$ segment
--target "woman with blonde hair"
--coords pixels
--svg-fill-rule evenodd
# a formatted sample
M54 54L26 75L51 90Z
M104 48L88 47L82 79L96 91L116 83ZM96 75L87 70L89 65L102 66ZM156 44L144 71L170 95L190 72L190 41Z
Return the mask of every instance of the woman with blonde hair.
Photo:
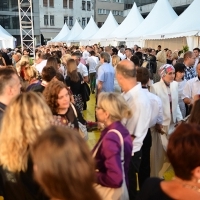
M41 186L49 197L53 199L70 200L87 200L91 199L96 200L100 200L100 198L95 190L93 186L95 180L94 161L92 158L88 147L84 141L76 131L69 129L65 127L58 127L52 126L44 132L37 140L33 146L32 150L32 154L34 165L34 172L36 180Z
M128 173L129 163L131 158L132 146L132 140L130 134L127 129L123 126L121 122L122 118L128 118L132 116L131 111L126 102L120 94L116 93L105 93L103 92L99 94L97 105L96 108L96 112L97 120L104 125L104 129L101 133L100 139L98 141L93 150L93 156L96 161L96 169L97 183L96 188L99 193L103 199L107 199L106 192L100 192L102 187L111 189L115 193L117 193L123 189L126 193L120 192L118 197L122 197L123 194L125 197L121 199L125 200L127 199L127 195L128 177Z
M73 59L69 59L67 63L67 76L65 80L66 85L69 87L73 94L74 99L75 103L75 104L79 110L79 111L83 111L83 100L81 94L81 84L83 83L83 79L81 75L77 70L77 68L76 61Z
M153 74L153 79L154 83L159 82L161 77L160 76L159 71L160 67L164 65L165 63L166 65L166 59L167 59L166 55L166 51L164 50L160 51L159 51L156 56L157 63L157 67L156 72L157 73Z
M26 91L29 91L41 84L41 83L38 78L39 78L39 74L37 70L34 66L30 66L29 64L25 66L24 71L24 78L28 83L28 88L27 86Z
M16 69L19 76L21 76L22 79L24 79L24 67L28 64L30 64L29 56L27 55L23 55L20 60L20 61L16 63Z
M9 105L6 109L1 126L0 139L0 196L4 196L4 200L13 200L11 199L20 200L30 200L34 199L41 200L46 199L45 195L41 191L38 185L33 181L32 174L32 162L30 158L30 153L29 151L31 146L35 141L40 134L49 126L52 119L52 115L51 111L43 99L41 95L33 92L26 92L28 93L23 93L16 97Z
M114 68L116 73L116 67L117 65L120 61L120 57L117 55L113 55L112 58L112 65ZM114 91L120 93L121 93L121 87L120 87L116 78L115 76L114 81Z

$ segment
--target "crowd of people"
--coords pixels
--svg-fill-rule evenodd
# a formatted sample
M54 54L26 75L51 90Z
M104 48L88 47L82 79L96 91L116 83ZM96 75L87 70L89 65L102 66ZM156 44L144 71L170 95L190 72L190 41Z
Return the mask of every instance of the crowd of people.
M175 199L179 200L200 199L200 160L198 156L200 137L200 48L183 53L158 46L157 50L150 48L142 48L136 45L132 48L126 48L123 44L119 47L101 47L96 44L92 46L41 46L36 49L34 60L31 56L28 49L1 50L0 55L0 195L6 200L41 200L45 199L74 200L86 200L90 199L103 200L152 200L159 199L166 200ZM94 110L95 118L93 122L87 121L83 116L83 109L87 112L87 108L91 95L97 100ZM98 129L101 133L96 144L91 151L87 145L87 131ZM164 181L165 173L172 167L176 175L172 181Z

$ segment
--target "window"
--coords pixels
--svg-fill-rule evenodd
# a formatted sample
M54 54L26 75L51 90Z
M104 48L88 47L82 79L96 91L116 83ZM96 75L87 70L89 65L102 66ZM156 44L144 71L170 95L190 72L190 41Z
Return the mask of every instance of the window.
M54 7L54 0L49 0L49 7Z
M112 12L114 16L121 15L122 17L123 13L122 11L113 10Z
M64 24L65 22L68 26L68 16L64 16Z
M44 15L44 25L46 25L47 27L48 23L48 15Z
M106 15L109 14L109 10L103 9L98 9L98 14Z
M98 22L97 25L100 29L104 23L105 22Z
M73 17L71 15L69 18L69 26L73 26Z
M86 22L85 18L82 18L82 27L85 27L86 26Z
M113 2L120 3L124 3L124 0L113 0Z
M91 18L87 18L87 25L88 23L90 19Z
M72 9L73 9L73 0L69 0L69 8Z
M86 2L84 1L82 1L82 10L86 10Z
M68 6L67 7L68 1L69 0L63 0L63 8L67 8Z
M43 7L48 7L48 0L43 0Z
M87 10L90 11L91 9L91 2L89 1L87 1Z
M52 15L50 15L50 26L54 26L54 16Z

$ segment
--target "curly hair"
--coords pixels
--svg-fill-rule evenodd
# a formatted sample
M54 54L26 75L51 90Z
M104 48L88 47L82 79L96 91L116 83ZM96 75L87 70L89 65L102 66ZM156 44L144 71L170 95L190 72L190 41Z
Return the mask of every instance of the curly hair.
M1 127L0 138L0 164L9 171L14 172L26 171L27 167L29 152L29 148L40 134L47 128L49 127L52 119L52 115L51 111L45 102L41 95L33 92L28 92L21 94L11 101L5 112Z
M43 93L44 96L48 105L50 108L53 114L57 114L57 110L59 105L58 105L57 101L58 99L58 95L60 91L64 88L67 89L68 92L70 96L70 100L71 98L71 92L63 82L56 80L52 80L45 88L44 92Z

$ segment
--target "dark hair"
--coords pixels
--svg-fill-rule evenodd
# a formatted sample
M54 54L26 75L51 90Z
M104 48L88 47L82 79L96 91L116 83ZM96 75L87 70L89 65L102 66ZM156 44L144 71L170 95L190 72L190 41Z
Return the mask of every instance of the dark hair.
M134 64L134 65L139 67L140 65L140 61L138 57L139 56L133 55L130 59Z
M200 125L200 114L199 116L200 110L200 99L196 101L193 106L192 109L189 119L189 123L194 123Z
M176 129L170 136L167 151L167 155L170 161L175 172L176 176L184 180L190 180L192 177L192 172L196 167L200 166L200 135L200 126L199 126L195 124L188 124L184 123L179 126Z
M95 52L92 50L91 52L90 50L90 55L93 56L95 56Z
M7 67L5 68L0 68L0 95L2 95L4 91L4 89L8 84L8 83L12 81L12 77L15 73L17 76L15 69L14 71L13 67Z
M200 52L200 49L198 48L194 48L193 51L198 50L196 51Z
M148 69L143 67L139 67L138 69L137 67L137 80L139 83L140 81L142 85L146 85L148 83L150 76L150 74Z
M82 55L81 54L79 51L75 51L77 52L73 52L71 56L75 56L79 58L81 58Z
M158 45L159 48L161 48L161 45Z
M46 66L49 67L47 66L52 66L56 69L54 70L58 70L57 66L58 64L57 59L54 57L52 56L48 58L47 61Z
M181 63L177 63L174 65L175 71L175 79L176 77L176 73L178 72L182 72L180 73L185 72L185 65ZM184 76L182 79L184 80Z
M116 48L112 48L113 54L114 55L118 55L118 50Z
M38 137L31 150L33 161L38 170L34 172L36 180L44 190L50 198L60 199L67 200L65 199L78 200L89 200L87 199L101 200L97 193L93 185L95 181L95 166L90 151L86 143L81 137L77 131L64 127L55 126L51 126Z
M179 58L179 60L178 58L176 64L179 63L183 64L184 60L183 58Z
M56 79L62 82L64 82L64 76L59 72L57 72L56 75Z
M45 66L42 71L42 74L41 75L43 80L49 82L55 77L57 72L55 68L52 66Z
M132 49L128 48L126 48L125 51L127 50L131 52L132 53L133 53Z

